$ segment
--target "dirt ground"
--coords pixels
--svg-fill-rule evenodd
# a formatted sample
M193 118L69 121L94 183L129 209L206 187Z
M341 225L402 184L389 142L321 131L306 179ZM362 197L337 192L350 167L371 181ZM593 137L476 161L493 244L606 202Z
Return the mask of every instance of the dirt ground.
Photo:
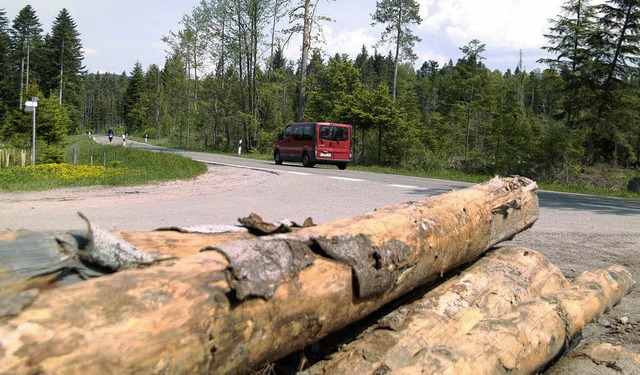
M89 209L115 205L112 197L118 196L117 206L129 207L150 202L185 199L202 195L204 190L209 194L224 194L242 190L275 178L272 174L250 170L221 167L210 167L209 172L194 180L167 182L153 185L130 187L92 187L21 193L0 193L1 216L0 221L0 230L25 228L37 230L52 226L49 219L37 212L53 212L70 211L67 215L62 213L56 225L61 229L78 228L78 218L68 205ZM625 233L592 233L559 231L544 226L524 232L506 244L525 246L541 252L561 269L564 275L571 278L588 269L604 268L614 264L621 264L630 270L636 282L640 281L640 223L636 235ZM611 309L585 329L580 344L611 343L640 353L640 288L637 284L633 291L623 299L621 303ZM129 223L123 222L121 227L125 229Z

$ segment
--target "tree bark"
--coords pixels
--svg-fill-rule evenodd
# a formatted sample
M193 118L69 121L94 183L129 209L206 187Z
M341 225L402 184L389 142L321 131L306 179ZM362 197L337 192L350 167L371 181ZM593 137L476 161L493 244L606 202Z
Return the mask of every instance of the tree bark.
M539 211L535 182L517 177L500 179L419 201L389 206L368 214L303 229L297 232L231 242L179 260L140 270L125 270L115 274L43 293L22 313L1 326L0 372L95 373L99 372L136 373L241 373L283 357L369 314L389 302L419 286L432 282L450 269L473 260L499 242L511 238L534 223Z
M433 346L462 336L484 318L501 315L511 311L514 305L534 299L543 294L557 291L569 284L558 268L536 251L518 247L505 247L493 251L456 276L448 280L410 304L403 306L380 319L374 329L349 344L341 351L332 355L330 359L316 363L309 370L310 374L363 374L385 373L410 364L412 359L427 345Z
M587 324L617 303L630 291L634 282L628 270L620 266L613 266L606 269L587 271L576 278L572 285L557 292L543 296L536 300L519 305L512 312L493 318L488 318L481 321L462 337L456 338L443 344L426 348L420 355L413 358L413 363L394 372L394 374L408 374L423 373L438 374L442 373L453 374L502 373L527 374L535 373L564 351L571 341Z

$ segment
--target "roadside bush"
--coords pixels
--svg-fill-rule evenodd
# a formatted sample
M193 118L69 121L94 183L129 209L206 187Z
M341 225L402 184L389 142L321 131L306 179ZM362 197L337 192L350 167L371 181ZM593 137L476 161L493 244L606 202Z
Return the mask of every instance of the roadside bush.
M627 186L627 190L638 193L640 193L640 178L637 177L630 180Z

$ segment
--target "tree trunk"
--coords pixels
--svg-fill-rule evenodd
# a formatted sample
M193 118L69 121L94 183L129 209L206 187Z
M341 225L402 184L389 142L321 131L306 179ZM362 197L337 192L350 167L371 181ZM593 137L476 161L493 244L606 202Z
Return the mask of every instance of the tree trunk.
M298 106L297 121L304 121L304 113L306 90L306 74L308 58L308 55L310 47L311 35L310 37L311 19L310 0L304 0L304 9L303 32L302 50L300 70L299 95L298 100Z
M365 215L336 221L291 233L231 242L179 260L140 270L129 270L43 293L19 315L0 327L3 349L0 353L0 372L95 373L99 372L136 373L160 372L175 373L230 373L245 372L262 364L279 359L365 316L416 287L430 283L452 268L473 260L499 242L509 239L534 224L539 213L535 182L520 178L495 178L489 182L419 201L389 206Z
M512 312L496 317L482 320L465 335L437 346L431 346L412 359L414 363L395 372L399 374L415 374L417 370L427 373L477 374L482 373L510 373L525 374L534 373L542 368L562 352L582 329L606 310L619 302L623 296L629 292L634 282L628 270L620 266L614 266L606 269L585 272L576 278L571 286L517 306Z
M462 336L482 319L507 313L518 303L529 301L543 294L553 292L569 285L559 269L538 252L523 248L504 247L493 251L470 267L413 302L394 311L379 320L376 328L351 343L328 360L313 365L309 370L310 374L364 374L385 373L405 366L428 344L433 346Z
M397 96L397 80L399 59L400 51L400 47L402 43L402 33L403 11L402 2L399 2L398 15L395 26L396 28L396 42L394 60L394 67L392 95L392 101L395 105Z

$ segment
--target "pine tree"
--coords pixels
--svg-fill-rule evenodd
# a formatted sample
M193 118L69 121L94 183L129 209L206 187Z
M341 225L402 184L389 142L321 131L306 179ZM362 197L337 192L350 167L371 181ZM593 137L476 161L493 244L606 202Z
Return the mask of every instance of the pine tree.
M123 101L124 131L126 133L131 133L136 132L142 129L144 124L144 117L146 112L145 103L142 102L144 90L144 73L141 65L139 61L136 61L124 93Z
M45 37L44 52L47 64L43 66L41 89L48 95L55 96L60 104L68 103L78 108L80 102L79 93L81 80L86 71L82 64L84 57L80 36L75 22L71 17L67 10L63 8L59 13L53 23L51 33Z
M152 124L148 124L144 129L145 136L150 136L160 137L160 127L161 123L160 120L162 113L162 105L164 97L164 92L162 82L162 74L158 66L154 64L152 64L147 71L145 78L145 90L149 99L149 115L152 120ZM151 128L155 130L154 132L150 132Z
M562 12L552 23L549 34L544 34L550 44L542 48L557 56L553 58L546 58L538 61L549 64L553 68L559 70L565 83L564 94L564 115L567 126L570 129L585 127L589 121L582 116L582 109L592 101L592 92L582 89L591 85L592 71L591 62L596 60L596 56L600 49L594 45L595 23L595 8L590 4L590 0L567 0L561 8Z
M40 160L45 163L60 163L64 162L65 148L65 142L69 129L72 125L72 121L65 106L59 104L57 98L53 97L49 98L46 97L39 101L38 114L39 120L37 128L37 136L44 141L45 147L38 148L40 155Z
M164 104L166 107L166 111L161 122L161 128L165 128L173 138L172 140L182 145L184 140L184 136L186 131L186 115L188 103L188 86L187 77L185 73L186 65L179 54L175 54L166 59L162 74L163 89L166 100ZM227 95L224 100L231 100Z
M401 61L408 61L413 62L417 57L413 51L413 47L415 43L420 41L421 39L413 34L409 26L415 24L419 24L423 21L419 14L419 3L414 0L382 0L376 2L376 12L371 15L375 24L381 24L385 25L385 29L381 37L381 42L390 42L395 46L393 84L392 90L394 103L396 100L398 65Z
M29 97L35 96L39 98L37 112L36 141L36 163L59 163L64 161L64 149L68 128L71 124L68 111L55 100L48 99L38 90L36 85L28 85L25 89L25 95ZM32 133L32 114L17 110L13 110L7 115L6 120L0 128L0 139L17 148L30 149Z
M9 59L10 47L9 21L6 17L6 13L4 9L0 9L0 85L0 123L2 123L3 118L9 104L9 81L7 73L10 71Z
M598 45L602 50L595 63L596 82L600 83L600 93L594 123L587 145L592 161L597 155L608 161L625 164L636 162L638 150L633 150L633 141L629 142L630 138L637 138L640 127L638 123L638 111L640 103L637 93L637 86L632 85L630 79L637 70L640 59L640 0L610 0L598 7L599 20L598 25Z
M11 50L9 55L8 88L10 91L10 104L11 108L22 108L24 101L26 97L25 92L27 85L37 82L39 78L37 73L38 67L42 62L41 54L42 40L42 30L41 25L34 9L29 4L21 9L19 13L14 20L10 30L11 40Z
M460 48L465 57L458 61L455 67L458 74L458 81L455 85L458 89L458 100L457 98L459 120L456 122L464 124L464 153L463 160L468 163L471 151L477 151L480 143L481 126L485 123L483 117L483 112L487 109L488 79L487 69L482 62L484 59L483 54L486 49L485 44L474 38L469 44Z

